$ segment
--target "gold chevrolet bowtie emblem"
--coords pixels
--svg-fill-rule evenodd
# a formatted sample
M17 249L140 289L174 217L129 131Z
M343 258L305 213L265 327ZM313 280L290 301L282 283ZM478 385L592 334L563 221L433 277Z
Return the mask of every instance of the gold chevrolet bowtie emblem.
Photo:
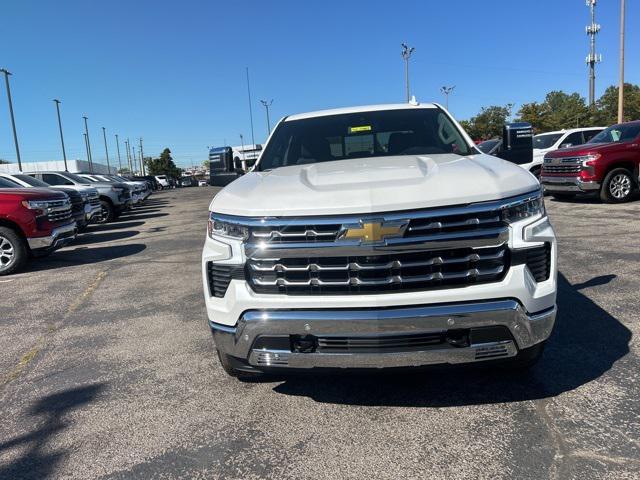
M358 227L348 227L342 237L345 239L358 239L363 243L372 243L379 242L388 237L397 237L403 235L406 224L387 225L382 222L367 222Z

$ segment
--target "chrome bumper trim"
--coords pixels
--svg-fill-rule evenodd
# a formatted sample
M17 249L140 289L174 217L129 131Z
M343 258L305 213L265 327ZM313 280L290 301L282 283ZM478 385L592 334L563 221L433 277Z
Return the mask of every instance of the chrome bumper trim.
M88 222L89 221L94 217L100 214L101 212L101 207L100 205L96 205L86 204L84 210L85 214L85 218Z
M556 317L556 307L531 315L515 300L508 299L482 302L402 308L359 310L254 310L245 312L234 328L210 322L217 348L224 353L244 360L254 367L315 368L374 368L467 363L515 356L518 351L546 340L551 333ZM336 336L413 334L440 332L451 329L462 329L497 325L506 326L515 340L476 344L463 348L433 348L420 351L372 353L328 353L322 352L302 353L279 350L251 349L255 340L262 335L332 335Z
M547 191L551 192L555 191L560 192L587 192L597 190L599 189L601 184L598 182L587 182L583 181L578 177L557 177L541 176L540 181L544 186Z
M76 224L74 222L69 224L53 229L51 235L43 237L33 237L27 239L30 249L34 250L50 248L58 248L74 240L76 236ZM73 232L73 235L67 236L60 238L63 235L70 233Z

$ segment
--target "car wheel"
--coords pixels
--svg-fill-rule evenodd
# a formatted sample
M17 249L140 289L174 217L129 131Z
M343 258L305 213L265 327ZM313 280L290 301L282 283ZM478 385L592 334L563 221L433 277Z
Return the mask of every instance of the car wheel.
M24 267L28 257L28 250L25 242L14 230L7 227L0 227L0 276L14 273Z
M115 210L112 204L105 200L101 200L101 213L97 217L96 223L101 224L112 222L115 218Z
M570 193L551 193L551 196L555 199L561 201L565 201L573 199L577 195Z
M629 201L631 198L636 186L631 172L623 168L616 168L607 174L601 187L600 196L603 202L608 203L621 203Z
M235 378L246 379L256 378L262 375L260 372L249 372L240 370L233 365L233 361L231 357L223 353L216 349L219 360L222 367L225 372L230 376Z

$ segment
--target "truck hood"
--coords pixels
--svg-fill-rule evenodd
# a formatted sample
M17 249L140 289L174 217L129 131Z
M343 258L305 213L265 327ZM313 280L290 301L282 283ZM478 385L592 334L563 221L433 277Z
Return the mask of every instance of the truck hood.
M5 195L12 195L20 198L23 200L63 200L69 197L63 192L45 188L35 188L31 187L29 188L6 188L0 189L0 194Z
M613 150L626 148L631 142L612 142L608 143L589 143L552 151L544 155L549 158L557 158L572 157Z
M454 154L378 157L362 159L354 159L279 168L272 171L248 173L230 184L216 195L209 208L214 212L242 216L298 216L385 212L454 205L500 199L532 191L540 187L535 177L517 165L483 154L465 157Z

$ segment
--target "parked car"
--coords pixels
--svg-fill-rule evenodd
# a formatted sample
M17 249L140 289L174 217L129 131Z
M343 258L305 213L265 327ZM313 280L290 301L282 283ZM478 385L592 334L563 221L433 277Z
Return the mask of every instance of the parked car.
M45 255L73 241L76 236L76 225L73 219L71 203L66 193L49 189L27 188L17 188L15 183L0 177L0 275L7 275L18 271L23 268L30 256Z
M180 180L180 185L183 187L188 187L197 186L197 181L194 177L190 176L185 176L187 177L182 177Z
M132 198L132 190L128 185L121 183L99 182L94 182L73 173L67 172L46 171L42 172L25 172L29 175L42 181L51 186L69 186L77 190L89 187L97 188L100 196L101 210L100 215L96 217L96 223L107 223L112 221L131 206Z
M129 175L124 177L130 179L128 180L146 181L151 189L155 191L159 189L159 184L155 177L155 176L148 175L144 176L133 176Z
M200 187L207 186L209 185L208 181L204 180L198 180L198 186Z
M534 157L534 163L541 167L545 155L552 151L581 145L591 140L594 136L603 131L607 127L582 127L580 128L568 129L557 131L547 132L538 134L533 137Z
M502 148L502 144L503 142L501 138L497 138L484 141L477 144L477 148L484 153L490 155L497 156L501 152Z
M555 322L557 278L555 234L545 211L542 190L536 179L517 165L482 153L448 112L435 104L399 104L329 110L285 117L274 129L255 168L220 191L212 200L201 264L206 308L220 362L228 375L241 376L281 370L311 371L316 368L377 368L469 363L496 360L521 368L530 367L540 356Z
M132 206L136 205L140 202L145 200L149 194L147 190L146 182L133 181L115 176L116 175L79 173L78 175L93 182L123 183L130 187L132 196Z
M166 188L170 188L170 182L169 178L165 175L157 175L159 176L155 176L155 178L159 185L161 190Z
M612 126L601 132L584 145L553 151L545 155L541 181L547 191L557 198L569 199L578 194L597 193L604 202L617 203L629 201L638 189L640 157L640 120Z
M10 174L0 173L0 177L14 182L19 188L48 188L66 193L71 201L73 217L77 225L78 231L83 231L89 223L100 214L101 210L99 195L97 190L90 187L82 188L77 190L69 187L61 186L51 186L37 179L25 174Z

